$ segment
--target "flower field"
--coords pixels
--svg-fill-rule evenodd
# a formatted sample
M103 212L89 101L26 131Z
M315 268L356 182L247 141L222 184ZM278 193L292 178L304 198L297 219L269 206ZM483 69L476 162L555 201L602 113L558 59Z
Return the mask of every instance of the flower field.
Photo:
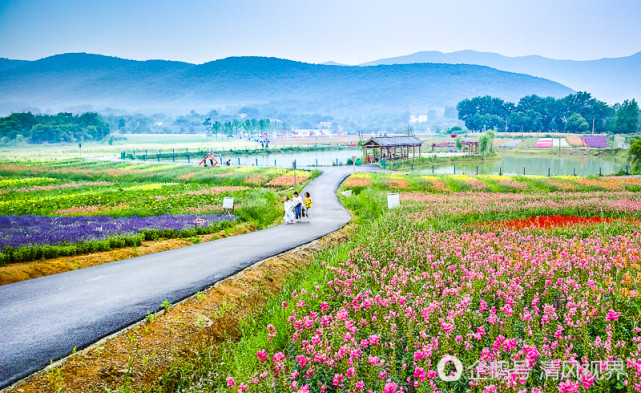
M235 168L206 168L190 166L97 162L73 160L57 162L0 164L0 264L104 250L118 247L139 245L141 241L172 237L185 237L212 232L229 227L232 222L254 222L257 229L270 225L281 215L277 192L280 188L293 186L293 172L283 169ZM235 206L233 217L223 211L222 202L225 197L233 197ZM298 184L308 182L316 173L296 171Z
M382 190L414 191L439 193L446 192L462 192L466 191L483 192L518 193L565 191L641 191L641 178L608 177L590 178L585 178L573 176L558 176L554 177L536 176L522 176L510 177L494 175L476 176L454 175L435 176L417 175L404 175L393 173L358 173L347 178L345 186L356 191L370 186Z
M327 253L296 279L262 314L246 322L240 342L231 342L217 352L204 352L169 385L182 391L285 392L502 392L529 393L552 392L608 392L641 391L641 201L641 197L625 179L590 179L589 184L578 179L553 179L564 184L569 181L578 192L563 192L542 178L489 179L478 177L489 189L468 183L468 192L452 192L451 187L465 187L466 178L408 179L406 190L384 176L359 174L355 181L345 183L359 192L342 200L359 217L360 227L355 239ZM386 212L385 188L401 190L401 209ZM450 187L449 191L430 192L434 179ZM619 185L613 192L599 182ZM497 187L509 187L508 191L496 192ZM368 180L373 187L363 187Z

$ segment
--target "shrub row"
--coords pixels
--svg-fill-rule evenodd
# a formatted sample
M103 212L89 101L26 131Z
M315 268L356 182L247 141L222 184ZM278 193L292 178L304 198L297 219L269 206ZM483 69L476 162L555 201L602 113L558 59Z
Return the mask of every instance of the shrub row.
M160 238L167 238L190 237L214 232L233 226L232 222L228 221L223 221L212 224L210 227L198 227L176 231L172 229L149 229L143 230L135 234L125 235L119 235L103 240L93 240L72 244L50 245L31 246L16 248L4 248L0 254L0 265L5 266L9 263L14 263L55 258L58 257L78 255L96 252L108 251L118 248L139 246L143 241L156 240Z

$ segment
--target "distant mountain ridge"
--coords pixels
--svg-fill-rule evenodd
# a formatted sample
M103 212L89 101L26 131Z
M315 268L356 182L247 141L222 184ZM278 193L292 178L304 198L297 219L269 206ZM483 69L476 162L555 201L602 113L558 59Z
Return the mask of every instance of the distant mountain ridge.
M160 60L138 61L84 53L69 53L20 64L14 63L0 72L0 112L15 111L25 107L56 111L71 107L85 107L89 105L98 110L108 107L132 111L162 111L170 113L247 105L252 105L268 112L285 111L307 113L320 113L340 116L410 111L424 113L430 109L442 109L446 106L455 106L461 99L487 94L513 101L530 94L560 97L571 94L572 90L558 83L541 78L496 70L485 66L438 64L413 64L370 67L321 65L264 57L232 57L197 65L186 63Z
M15 60L4 58L0 58L0 72L10 69L29 63L29 61L23 60Z
M467 50L447 53L436 51L429 51L419 52L405 56L382 59L361 64L361 66L369 66L399 64L424 63L469 64L488 66L501 70L531 75L556 81L578 91L587 91L597 98L613 103L633 98L641 101L641 52L625 57L583 61L565 60L557 60L535 55L516 57L510 57L494 53Z

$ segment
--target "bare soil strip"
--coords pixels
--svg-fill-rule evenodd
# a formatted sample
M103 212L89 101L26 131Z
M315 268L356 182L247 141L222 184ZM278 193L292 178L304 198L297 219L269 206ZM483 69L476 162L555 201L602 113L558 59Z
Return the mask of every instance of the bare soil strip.
M230 339L239 338L238 325L243 319L258 312L273 294L278 293L291 273L306 266L320 252L350 238L356 229L355 224L351 223L343 228L320 239L260 262L171 307L167 311L149 315L147 319L140 322L60 361L4 390L5 393L66 392L104 392L106 388L111 389L128 384L132 391L139 391L155 382L176 359L189 357L199 345L216 345Z

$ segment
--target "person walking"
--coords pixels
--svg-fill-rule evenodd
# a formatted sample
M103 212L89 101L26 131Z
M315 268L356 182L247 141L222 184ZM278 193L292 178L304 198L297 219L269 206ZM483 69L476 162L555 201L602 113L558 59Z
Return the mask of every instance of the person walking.
M294 192L292 203L293 201L295 216L296 222L300 222L300 217L301 219L302 213L303 199L299 196L298 192Z
M310 218L309 213L310 215L310 210L313 204L312 201L311 196L309 192L306 192L305 195L304 201L305 211L305 215L307 219L307 222L310 222Z
M286 224L290 224L294 222L294 206L292 201L286 196L285 195L284 208L284 216L283 218Z

